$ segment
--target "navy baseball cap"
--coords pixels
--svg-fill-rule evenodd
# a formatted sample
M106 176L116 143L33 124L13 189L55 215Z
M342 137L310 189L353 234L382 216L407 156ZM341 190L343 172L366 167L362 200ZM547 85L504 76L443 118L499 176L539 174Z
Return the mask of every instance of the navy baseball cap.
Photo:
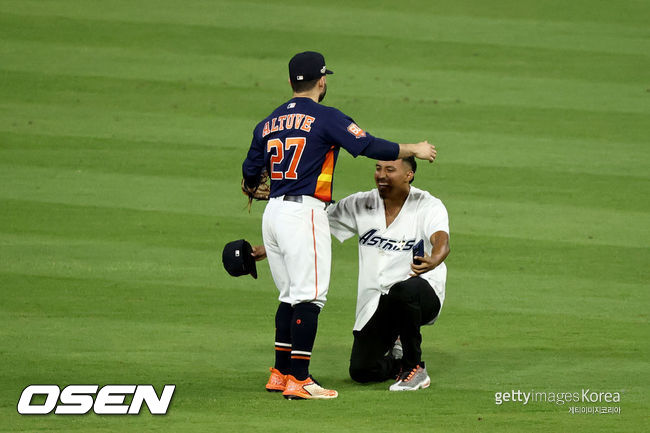
M231 276L238 276L250 274L257 280L257 273L255 260L252 255L252 247L246 240L241 239L227 243L223 250L222 259L224 267Z
M308 81L317 79L327 74L333 74L333 71L327 69L323 55L317 52L307 51L294 55L289 63L289 75L291 81Z

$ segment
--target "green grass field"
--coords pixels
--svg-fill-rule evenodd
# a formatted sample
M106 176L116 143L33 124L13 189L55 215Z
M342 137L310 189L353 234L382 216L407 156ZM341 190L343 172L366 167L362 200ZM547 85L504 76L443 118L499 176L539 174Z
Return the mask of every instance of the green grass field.
M331 1L310 6L300 1L151 1L0 0L0 431L274 432L529 431L639 432L648 428L650 379L648 329L650 243L650 4L646 1L557 0ZM322 313L311 370L321 382L340 391L339 399L326 402L290 402L262 390L272 361L276 292L266 263L260 264L260 279L229 277L220 265L223 244L241 237L260 243L263 204L257 203L249 215L239 188L242 162L255 124L291 95L286 79L289 57L308 48L323 52L332 70L326 104L340 108L374 135L404 142L427 139L440 150L436 164L420 164L415 184L441 198L449 210L452 242L446 300L440 321L424 330L423 351L434 383L427 391L396 395L387 391L389 383L359 386L347 377L356 290L356 243L335 244L329 301ZM130 384L177 384L169 414L129 416L20 416L15 409L22 389L31 384ZM509 391L579 392L583 389L621 393L620 404L577 404L581 407L617 406L621 414L570 414L569 406L546 402L495 404L495 393ZM336 171L335 198L373 187L373 161L342 154Z

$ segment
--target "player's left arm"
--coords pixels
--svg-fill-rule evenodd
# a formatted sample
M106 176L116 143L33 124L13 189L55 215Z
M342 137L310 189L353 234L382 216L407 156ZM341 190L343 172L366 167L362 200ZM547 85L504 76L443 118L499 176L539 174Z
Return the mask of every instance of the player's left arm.
M259 139L259 135L257 132L259 125L254 131L249 150L247 156L242 165L242 172L244 181L243 184L246 188L254 190L259 184L261 180L264 167L264 146L262 140Z
M420 275L434 269L444 261L450 252L449 239L449 234L444 231L438 231L431 235L430 240L432 246L432 250L430 255L425 252L424 257L417 256L413 258L420 261L419 266L411 262L412 275Z

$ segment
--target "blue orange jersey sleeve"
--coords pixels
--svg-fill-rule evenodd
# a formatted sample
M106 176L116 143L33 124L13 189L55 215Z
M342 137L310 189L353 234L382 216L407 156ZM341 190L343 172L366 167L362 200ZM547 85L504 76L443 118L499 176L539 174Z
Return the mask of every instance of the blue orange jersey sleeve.
M247 185L251 186L255 186L259 181L260 176L265 166L265 157L264 146L260 139L261 134L259 134L256 127L254 131L249 150L246 158L242 167L243 175Z
M328 131L331 140L338 143L351 154L355 157L359 155L367 156L374 159L387 160L393 160L397 159L399 152L399 144L373 136L359 127L352 118L337 110L332 108L332 122Z
M249 185L256 184L263 169L267 169L271 182L270 198L285 195L310 195L327 202L331 201L334 170L340 149L343 148L355 157L359 155L365 155L376 159L393 160L397 158L399 151L399 144L377 138L361 129L351 118L334 108L321 105L308 98L294 98L277 108L256 126L248 153L242 167L243 175Z

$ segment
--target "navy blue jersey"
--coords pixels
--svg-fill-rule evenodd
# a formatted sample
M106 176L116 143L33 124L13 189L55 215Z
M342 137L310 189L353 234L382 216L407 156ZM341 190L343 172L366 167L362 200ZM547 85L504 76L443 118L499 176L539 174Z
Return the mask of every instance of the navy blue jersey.
M396 159L399 152L399 145L373 136L359 128L350 117L335 108L322 105L304 97L296 97L277 108L256 126L249 151L242 168L244 179L257 179L265 167L271 179L270 198L285 195L310 195L327 202L331 201L333 174L339 151L342 147L355 157L365 152L369 148L380 148L384 155L391 155L386 159Z

